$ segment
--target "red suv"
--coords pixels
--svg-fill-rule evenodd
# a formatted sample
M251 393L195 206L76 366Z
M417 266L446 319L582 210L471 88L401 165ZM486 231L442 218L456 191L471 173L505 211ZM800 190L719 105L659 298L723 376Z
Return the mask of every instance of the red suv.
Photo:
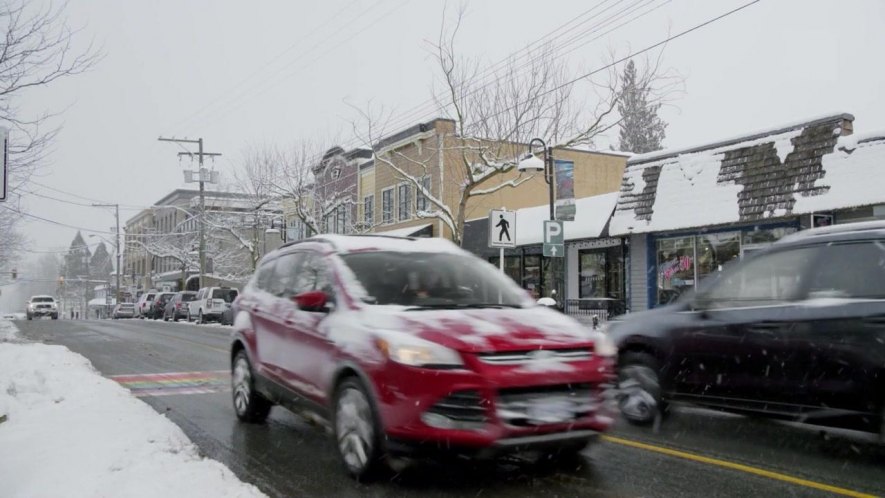
M481 457L522 450L577 453L613 423L613 410L607 390L613 381L615 348L606 338L558 312L534 304L525 291L486 262L441 239L327 235L289 244L267 255L234 306L235 328L231 350L233 402L239 420L262 423L274 403L322 414L331 421L340 455L350 475L363 479L381 466L387 456L422 450L452 449Z

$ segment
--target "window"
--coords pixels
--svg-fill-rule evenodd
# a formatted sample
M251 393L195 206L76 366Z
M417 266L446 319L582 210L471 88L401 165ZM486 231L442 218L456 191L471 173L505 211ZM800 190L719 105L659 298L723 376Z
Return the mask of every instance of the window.
M393 190L394 189L390 188L382 191L382 223L389 224L393 222Z
M313 253L306 253L303 258L303 262L294 280L293 290L295 294L318 290L322 290L330 294L332 290L326 264L320 255Z
M830 297L836 298L885 299L885 244L878 241L858 243L829 245L821 248L822 255L812 273L812 280L809 290L808 298Z
M411 218L411 185L407 184L401 184L398 188L398 221L404 221Z
M606 284L607 253L605 249L599 250L595 250L579 251L579 298L602 298L607 297Z
M416 212L427 211L430 206L430 204L426 196L419 190L418 190L416 194ZM420 180L422 187L428 191L432 190L431 189L431 180L430 176L426 175Z
M295 294L295 283L303 258L303 253L290 253L282 256L277 259L273 275L269 284L268 291L273 294L280 297L288 297Z
M332 179L337 179L340 177L341 169L336 167L331 170L330 175Z
M810 264L819 253L820 247L806 247L766 254L747 260L741 264L733 266L709 283L705 283L706 288L699 294L699 300L710 307L719 308L768 305L791 301L799 298Z
M504 261L504 273L509 276L512 280L518 284L521 282L521 257L517 255L513 256L505 256ZM490 258L490 262L497 268L499 267L499 258L497 257Z
M374 226L374 195L369 195L364 197L363 206L363 220L367 228Z
M673 302L683 293L695 287L695 263L694 236L658 240L657 245L657 257L658 303L665 304Z
M347 225L347 207L343 205L341 205L336 208L336 224L334 233L339 234L345 234L347 231L346 223Z

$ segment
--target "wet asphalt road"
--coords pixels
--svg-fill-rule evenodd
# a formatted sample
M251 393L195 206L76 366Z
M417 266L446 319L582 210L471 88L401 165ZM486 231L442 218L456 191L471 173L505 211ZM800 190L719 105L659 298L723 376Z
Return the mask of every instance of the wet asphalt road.
M243 480L254 484L271 497L332 496L340 497L533 496L553 497L726 496L846 496L885 495L885 448L876 445L871 435L843 432L822 436L818 429L680 407L656 429L632 427L621 421L607 438L585 451L582 460L546 466L515 458L491 463L452 462L418 465L386 481L363 486L346 477L336 458L333 442L324 430L281 408L275 408L267 424L254 426L238 423L232 409L229 390L223 386L210 393L145 396L141 399L179 425L206 456L223 462ZM16 322L24 336L32 340L63 345L85 356L105 376L227 370L230 328L135 320L107 321L59 321L37 320Z

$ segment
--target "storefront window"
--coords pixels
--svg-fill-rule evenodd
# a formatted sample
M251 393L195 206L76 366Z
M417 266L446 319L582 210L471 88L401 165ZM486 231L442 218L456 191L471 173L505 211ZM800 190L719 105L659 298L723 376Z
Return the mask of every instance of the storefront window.
M515 255L513 256L505 256L504 261L504 273L506 274L517 283L521 283L521 273L520 256ZM493 257L488 260L496 267L499 267L499 257Z
M524 257L524 276L523 287L530 291L532 295L535 299L542 297L541 280L541 256L537 255L528 255Z
M740 258L740 232L728 232L726 233L720 233L701 235L697 237L697 276L699 281L709 274L721 270L724 265L731 261Z
M657 300L659 304L666 304L675 301L680 295L694 287L695 283L695 259L694 236L658 240L657 245L657 267L658 293Z
M778 227L780 228L753 230L742 233L742 244L746 245L765 244L769 244L774 242L785 236L796 232L798 228L792 227Z
M607 255L605 249L599 249L597 250L590 250L580 251L579 256L579 298L601 298L606 297L606 265Z

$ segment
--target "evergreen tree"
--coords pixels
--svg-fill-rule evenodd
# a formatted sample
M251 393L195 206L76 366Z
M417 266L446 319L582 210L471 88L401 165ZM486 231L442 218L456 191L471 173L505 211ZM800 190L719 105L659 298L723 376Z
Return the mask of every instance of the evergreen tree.
M619 139L619 150L637 153L645 153L661 149L667 124L657 115L661 104L650 104L648 100L651 88L649 83L637 79L637 71L634 63L631 59L625 68L622 80L621 93L621 99L618 104L618 111L621 117Z
M110 275L113 270L113 266L110 255L103 241L95 249L91 257L90 264L91 278L94 280L106 280L110 279Z

